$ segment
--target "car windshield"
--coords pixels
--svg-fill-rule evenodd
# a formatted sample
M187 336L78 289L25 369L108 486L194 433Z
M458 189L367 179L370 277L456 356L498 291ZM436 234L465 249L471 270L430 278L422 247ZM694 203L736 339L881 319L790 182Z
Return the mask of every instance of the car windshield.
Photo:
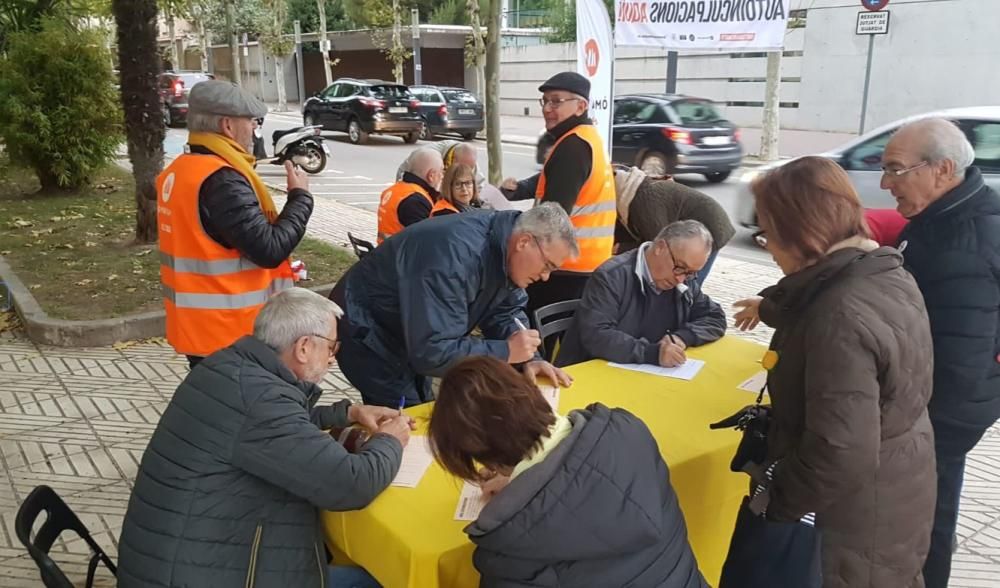
M700 101L680 101L671 103L671 107L675 110L683 123L687 124L724 121L724 119L714 105L714 104L708 101L698 100Z
M372 96L379 99L402 98L409 98L411 96L408 90L405 86L395 85L375 85L370 87L370 89Z
M178 76L186 88L191 88L196 84L203 81L214 79L214 77L209 74L198 73L196 74L182 74Z
M477 98L470 92L466 90L441 90L447 102L458 102L472 104L477 104L478 102Z

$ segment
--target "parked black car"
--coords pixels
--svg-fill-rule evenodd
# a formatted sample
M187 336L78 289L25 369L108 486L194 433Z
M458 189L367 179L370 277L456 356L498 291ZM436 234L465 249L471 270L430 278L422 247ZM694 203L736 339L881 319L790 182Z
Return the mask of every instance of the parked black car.
M199 82L215 79L214 75L208 73L191 71L172 71L159 74L158 87L165 125L169 127L186 125L188 110L188 96L192 87Z
M463 88L426 85L410 86L410 91L420 102L420 111L424 121L424 132L420 139L433 140L435 135L445 133L458 133L465 141L471 141L485 127L482 102L471 92Z
M732 123L723 118L711 100L681 95L651 94L636 94L617 97L614 103L612 151L612 163L641 167L648 175L659 176L683 173L703 174L709 182L724 182L735 168L740 166L744 154L740 141L739 129ZM552 144L551 137L545 131L540 136L536 151L536 161L543 163Z
M324 130L346 132L351 142L357 144L366 142L370 134L387 134L401 136L406 143L416 143L423 129L423 121L419 110L420 104L404 85L378 80L359 80L351 78L342 78L307 100L303 109L304 126L321 125Z

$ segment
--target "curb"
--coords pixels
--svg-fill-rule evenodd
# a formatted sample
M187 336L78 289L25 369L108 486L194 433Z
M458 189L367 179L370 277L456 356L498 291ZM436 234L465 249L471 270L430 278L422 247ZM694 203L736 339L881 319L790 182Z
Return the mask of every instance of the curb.
M27 338L35 343L63 347L91 347L108 346L117 342L165 336L165 312L161 310L105 319L74 321L49 317L3 258L0 256L0 280L7 285L14 309L22 321ZM335 285L331 283L308 288L325 296Z

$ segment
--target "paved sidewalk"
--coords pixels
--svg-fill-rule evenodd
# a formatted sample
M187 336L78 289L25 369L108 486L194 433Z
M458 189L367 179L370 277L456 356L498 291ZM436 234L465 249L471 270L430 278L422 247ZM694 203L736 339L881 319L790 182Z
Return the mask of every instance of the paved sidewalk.
M27 588L41 586L36 568L17 541L13 527L17 506L37 484L49 484L79 513L100 544L115 558L121 523L142 452L176 386L187 373L186 361L160 340L110 348L71 349L36 346L17 333L0 333L0 587ZM963 499L959 550L952 587L1000 587L1000 431L993 428L970 457ZM705 289L728 309L734 301L773 283L779 276L776 268L734 260L723 255L717 261ZM309 231L313 236L344 245L347 231L369 240L375 236L374 214L329 200L318 200ZM55 545L55 557L75 582L83 582L87 552L80 540ZM357 393L335 369L325 379L326 402L345 397L357 400ZM749 336L759 342L766 342L770 332L763 328ZM112 580L104 573L97 586L113 586Z

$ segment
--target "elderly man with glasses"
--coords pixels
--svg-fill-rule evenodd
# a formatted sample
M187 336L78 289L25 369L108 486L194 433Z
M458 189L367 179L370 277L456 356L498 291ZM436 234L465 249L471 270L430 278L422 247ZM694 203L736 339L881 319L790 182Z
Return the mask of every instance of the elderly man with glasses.
M726 317L721 307L702 292L696 276L706 263L712 250L713 239L706 227L697 221L687 220L673 223L665 227L652 242L644 243L634 250L614 257L599 267L593 274L585 289L573 322L556 357L555 365L564 366L596 358L623 363L642 363L672 368L686 362L685 349L721 339L726 329Z
M343 399L331 405L319 405L320 384L333 362L338 347L337 324L342 310L322 296L302 288L289 288L271 297L256 316L252 333L199 362L173 394L144 453L124 520L119 548L118 586L122 588L256 586L318 587L378 587L378 583L359 567L327 566L319 510L345 511L364 508L389 485L398 471L414 422L394 409L362 405ZM368 430L371 436L352 453L325 429L341 429L353 422Z
M503 187L523 193L530 192L537 203L554 202L564 208L572 221L581 255L565 264L546 284L536 284L528 289L528 312L550 304L579 297L591 273L612 255L615 225L617 220L614 175L603 145L603 140L588 115L590 83L586 78L575 72L561 72L551 77L538 88L542 95L539 101L546 129L554 141L554 145L545 162L541 173L521 182L511 179L505 180Z
M900 250L925 299L934 345L934 387L928 409L935 433L938 485L938 494L929 555L923 571L927 588L944 588L948 583L966 456L1000 415L1000 255L1000 196L984 183L980 170L972 165L976 154L962 130L948 119L925 119L901 127L884 150L882 188L891 192L897 203L897 210L910 221L900 236Z

